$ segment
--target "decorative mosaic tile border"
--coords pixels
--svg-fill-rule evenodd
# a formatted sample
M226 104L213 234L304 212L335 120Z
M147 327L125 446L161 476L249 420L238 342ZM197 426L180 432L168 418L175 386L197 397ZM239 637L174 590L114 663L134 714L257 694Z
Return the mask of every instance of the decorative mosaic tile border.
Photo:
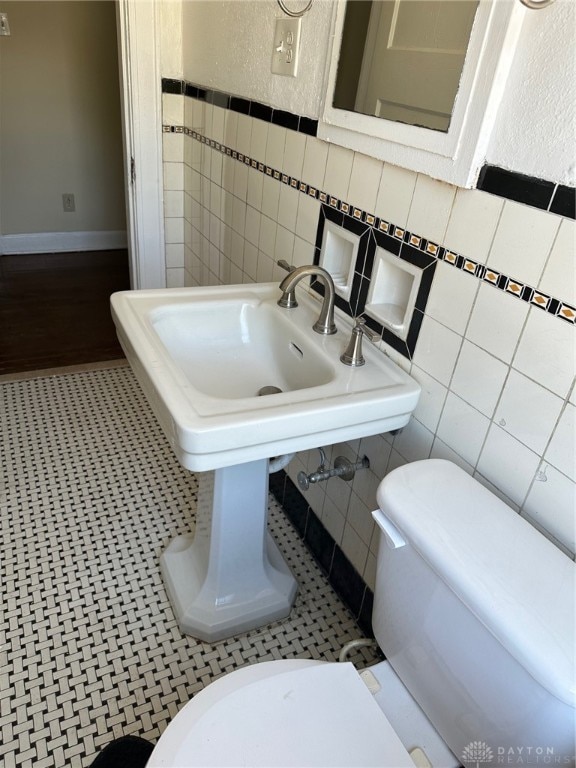
M571 324L576 326L576 308L560 299L548 295L525 283L451 250L441 245L409 231L372 213L362 210L343 200L336 198L328 193L239 152L196 131L181 126L163 125L163 132L182 133L201 143L234 159L300 192L316 199L329 208L338 211L354 220L365 223L377 233L383 233L389 237L389 244L396 242L407 244L421 253L432 257L492 285L496 288Z

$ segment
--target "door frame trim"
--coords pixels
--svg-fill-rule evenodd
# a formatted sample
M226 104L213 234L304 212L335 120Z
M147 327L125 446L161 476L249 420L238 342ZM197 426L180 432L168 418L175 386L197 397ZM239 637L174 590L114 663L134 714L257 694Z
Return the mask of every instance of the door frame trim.
M153 0L116 0L121 94L122 127L123 131L128 243L132 289L166 287L163 206L162 117L159 34L160 35L159 5Z

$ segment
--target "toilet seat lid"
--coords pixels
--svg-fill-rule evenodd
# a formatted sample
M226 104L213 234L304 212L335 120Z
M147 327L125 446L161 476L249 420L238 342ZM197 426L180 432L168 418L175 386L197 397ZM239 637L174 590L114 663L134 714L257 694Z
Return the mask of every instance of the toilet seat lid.
M179 713L163 734L150 759L147 768L189 768L193 766L244 766L268 768L293 766L343 768L377 766L392 766L396 768L414 768L414 764L382 711L351 663L330 663L299 660L264 662L233 672L214 682L194 697Z

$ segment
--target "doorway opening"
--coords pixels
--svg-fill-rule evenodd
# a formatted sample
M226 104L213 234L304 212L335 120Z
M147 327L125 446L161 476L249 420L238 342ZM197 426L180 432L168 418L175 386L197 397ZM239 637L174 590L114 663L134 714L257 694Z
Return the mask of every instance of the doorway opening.
M140 137L148 114L138 114L137 102L146 80L129 52L134 18L128 18L127 3L104 0L67 2L7 0L2 6L10 21L10 36L0 37L2 105L0 127L0 157L2 176L0 196L0 374L114 358L121 355L108 308L110 292L141 286L147 272L138 263L147 247L139 247L138 234L139 195L144 178L136 186L124 170L135 166L135 156L146 151L147 142ZM162 248L156 249L155 258L162 263ZM154 106L154 124L159 120L159 110ZM159 80L147 87L159 88Z

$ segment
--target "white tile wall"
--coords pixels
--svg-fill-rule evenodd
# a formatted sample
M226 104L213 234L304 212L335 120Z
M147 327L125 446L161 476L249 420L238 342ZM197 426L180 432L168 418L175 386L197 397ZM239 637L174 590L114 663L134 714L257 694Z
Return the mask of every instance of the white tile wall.
M574 483L563 474L550 465L544 464L540 473L533 485L524 506L523 513L528 519L535 523L540 530L554 537L568 553L573 553L576 547L576 539L574 521L574 508L576 500L574 490Z
M554 318L532 307L512 365L526 375L563 398L566 397L574 381L574 366L576 351L574 343L574 326L556 322Z
M576 305L576 263L574 259L574 251L576 240L576 222L568 219L562 219L555 242L553 246L540 283L537 287L543 292L553 296L560 296L571 305Z
M182 126L184 118L185 100L183 96L174 94L168 94L164 93L162 96L163 123L169 125Z
M250 149L249 153L251 157L260 162L265 162L267 141L268 137L269 125L263 121L257 120L252 120L250 144Z
M455 251L482 263L486 263L504 204L504 199L475 190L458 190L455 197L446 234L446 246Z
M296 178L301 178L306 147L306 135L292 131L287 131L285 147L285 151L282 168L285 173Z
M427 428L434 433L438 425L442 412L448 389L432 376L414 364L411 369L411 373L413 377L420 385L421 389L421 393L418 404L414 413L414 417Z
M185 220L184 216L186 180L190 183L190 179L185 180L185 136L181 133L163 133L162 139L163 143L164 206L165 228L165 250L167 283L167 287L175 287L183 284L185 277ZM164 93L163 98L164 115L174 120L170 124L181 125L184 117L184 106L182 97Z
M547 445L564 404L563 400L524 375L512 370L505 384L501 398L494 417L495 421L504 429L530 448L541 455ZM531 418L526 418L529 413Z
M537 210L513 201L506 200L487 262L492 269L502 272L518 280L537 287L561 221L560 217L550 215L543 211Z
M314 137L307 136L304 157L302 176L307 182L318 189L323 189L323 185L326 167L328 151L328 145L324 142Z
M489 431L487 439L477 464L478 471L504 493L507 497L520 506L525 499L539 465L539 456L499 426L493 423Z
M352 484L337 480L313 486L305 496L321 521L369 585L374 586L376 542L371 516L377 484L388 471L404 463L431 456L454 460L533 522L555 542L573 553L575 545L574 479L574 327L444 263L439 262L413 362L387 349L422 384L422 397L409 426L396 436L378 435L327 451L331 459L340 453L354 458L365 453L370 459L372 468L358 473ZM332 194L459 252L570 303L574 303L574 222L480 192L455 188L300 134L240 115L223 118L211 108L207 120L205 104L195 102L186 111L198 126L217 123L229 146ZM184 189L185 242L183 267L171 259L170 284L210 284L280 279L274 260L280 257L298 265L311 262L321 203L228 158L212 160L218 153L185 136L183 157L186 173L178 169L171 144L166 143L165 189L170 193ZM313 471L318 466L318 451L298 455L287 470L294 482L299 470ZM167 214L180 212L175 195L167 195ZM169 114L181 114L173 98ZM222 224L216 236L215 219Z
M426 176L419 174L417 179L406 226L409 230L442 245L445 239L445 235L456 192L456 188Z
M354 157L353 151L334 144L329 146L324 185L325 189L330 191L332 195L339 199L348 200L348 191Z
M344 199L356 207L368 211L374 211L376 206L376 201L382 175L383 163L373 158L355 152L352 166L349 185L347 195ZM327 189L324 191L331 191Z
M503 387L508 371L508 366L481 348L465 339L462 346L451 384L451 389L457 394L488 417L492 417Z
M475 304L472 310L466 334L466 338L506 363L510 362L516 349L529 309L525 303L514 300L503 292L488 284L484 283L480 285Z
M576 443L575 439L576 431L576 407L570 403L567 403L561 416L544 455L545 460L562 472L573 481L576 481Z
M436 267L436 272L426 309L426 314L460 334L464 334L476 296L480 286L478 280L466 273L451 266L444 262L439 262Z
M376 205L376 214L401 227L405 227L412 202L417 176L414 172L384 163Z
M438 438L464 458L469 464L474 466L478 460L482 448L490 425L490 420L451 391L447 398L444 409L437 431Z
M283 161L287 130L285 128L270 124L266 152L266 164L276 169L281 169Z
M444 443L440 438L436 437L433 444L430 458L441 459L450 461L463 469L470 474L474 474L474 467L464 460L459 454ZM480 479L483 483L483 478L480 476ZM509 501L506 496L506 501Z
M424 317L414 357L414 363L427 372L445 386L449 385L456 363L462 342L462 337L457 333L429 316Z
M301 194L299 199L297 219L297 225L296 234L311 244L315 244L319 215L321 206L318 200L308 196Z

